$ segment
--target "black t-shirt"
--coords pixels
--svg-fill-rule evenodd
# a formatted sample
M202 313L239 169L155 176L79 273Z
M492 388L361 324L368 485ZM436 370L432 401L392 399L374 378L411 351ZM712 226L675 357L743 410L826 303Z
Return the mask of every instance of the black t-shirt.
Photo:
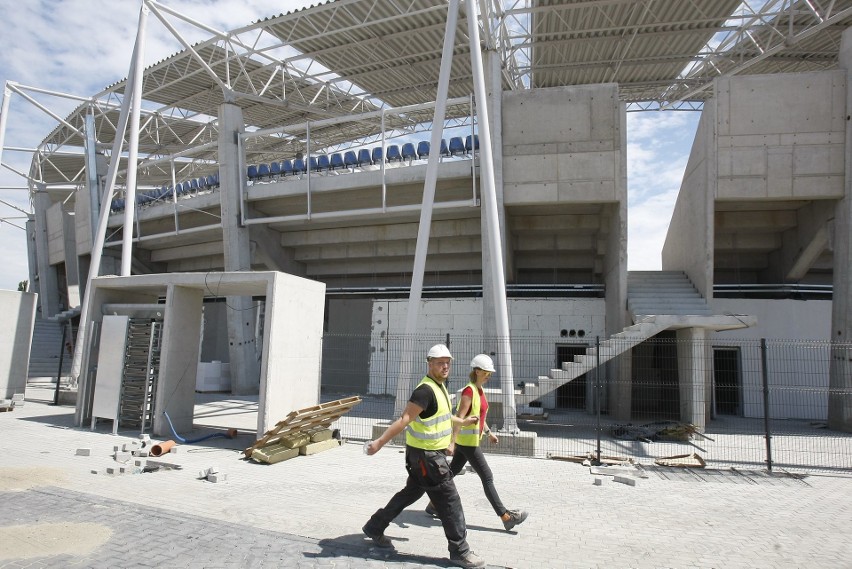
M423 384L414 389L409 401L425 410L419 415L422 418L430 417L436 414L438 410L438 406L433 389L429 385Z

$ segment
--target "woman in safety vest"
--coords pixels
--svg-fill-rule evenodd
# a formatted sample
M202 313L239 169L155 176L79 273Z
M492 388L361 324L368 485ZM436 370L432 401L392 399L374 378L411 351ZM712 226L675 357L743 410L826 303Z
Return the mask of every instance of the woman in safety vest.
M466 424L460 427L455 440L455 450L450 467L453 475L458 475L468 461L480 478L487 498L494 510L501 519L506 530L510 530L527 519L528 513L523 510L509 510L505 508L494 486L492 472L480 447L480 439L486 434L495 446L499 441L498 437L489 429L487 421L488 402L482 387L487 383L495 369L492 359L487 354L479 354L471 360L470 382L462 391L456 411L456 416L463 419L469 417L479 417L478 422L472 425ZM428 514L435 516L437 513L431 501L425 509Z

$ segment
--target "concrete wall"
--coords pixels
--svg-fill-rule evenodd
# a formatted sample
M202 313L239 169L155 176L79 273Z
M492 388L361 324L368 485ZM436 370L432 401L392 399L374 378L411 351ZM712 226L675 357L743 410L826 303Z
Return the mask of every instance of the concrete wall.
M717 199L794 198L838 198L844 196L844 164L846 107L845 100L846 84L845 71L840 70L824 72L726 77L718 79L715 86L717 146Z
M0 399L10 399L15 393L25 393L31 344L37 303L37 295L33 293L0 290L0 311L9 324L0 328Z
M462 388L467 377L469 360L480 351L482 298L426 300L421 302L418 338L407 341L388 337L404 334L408 300L386 300L373 302L373 343L371 349L369 393L394 395L399 372L398 363L402 356L413 362L423 362L422 366L414 364L412 374L419 377L425 372L425 354L431 344L446 341L446 335L450 333L450 347L456 362L451 376L453 389ZM540 375L546 375L555 363L557 345L587 342L592 345L596 336L605 337L606 317L605 299L508 299L508 307L512 345L513 375L516 382L533 381ZM543 398L544 407L554 406L555 394ZM497 387L499 383L495 382L490 387Z
M621 201L627 193L623 180L623 159L621 106L618 101L617 84L551 88L522 91L511 91L503 93L503 159L504 201L507 206L546 202L592 202Z
M713 270L713 206L714 188L713 163L715 158L714 129L716 111L713 101L708 101L705 105L697 130L662 252L662 270L683 270L703 297L712 298Z
M723 347L739 346L742 387L743 414L747 417L763 418L763 378L759 340L764 337L769 340L767 350L767 363L769 374L771 419L796 419L825 420L827 411L825 391L829 386L829 347L831 320L831 301L810 300L806 301L757 299L715 299L712 304L716 313L749 314L756 316L759 323L754 327L711 334L711 345ZM810 346L806 345L803 340L814 340ZM788 343L783 340L796 341Z

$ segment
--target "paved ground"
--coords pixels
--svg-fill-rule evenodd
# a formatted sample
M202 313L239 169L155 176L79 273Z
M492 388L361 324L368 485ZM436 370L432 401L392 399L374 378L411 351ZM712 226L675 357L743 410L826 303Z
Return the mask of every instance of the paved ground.
M30 399L24 406L0 415L0 567L173 567L178 568L281 567L451 567L439 523L426 516L419 507L404 512L387 532L398 548L395 554L371 547L359 531L368 516L402 486L405 477L401 448L387 447L371 458L363 455L360 442L269 466L242 460L241 450L255 441L254 432L232 440L217 437L194 445L178 445L178 452L160 459L181 468L108 476L105 468L119 466L111 457L114 446L138 439L136 433L121 431L113 437L109 423L93 431L73 427L73 408L45 405ZM488 457L505 504L530 510L529 520L506 533L484 497L478 478L472 472L458 478L472 547L494 567L529 568L783 568L796 567L849 568L852 557L852 475L792 477L758 471L651 469L620 472L636 485L615 483L612 475L593 475L589 468L567 462L493 455ZM229 477L219 484L198 479L198 472L214 466ZM78 448L91 448L91 456L76 456ZM190 439L211 431L200 430L182 435Z

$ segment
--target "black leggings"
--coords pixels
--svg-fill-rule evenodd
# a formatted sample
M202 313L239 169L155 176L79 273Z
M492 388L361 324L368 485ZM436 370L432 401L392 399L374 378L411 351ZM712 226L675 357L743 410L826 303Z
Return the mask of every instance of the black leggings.
M504 506L498 495L494 484L492 471L486 461L484 453L479 446L467 446L456 444L454 454L450 466L453 475L457 475L464 468L465 464L469 462L475 472L477 473L481 480L485 494L497 515L502 516L507 510Z

